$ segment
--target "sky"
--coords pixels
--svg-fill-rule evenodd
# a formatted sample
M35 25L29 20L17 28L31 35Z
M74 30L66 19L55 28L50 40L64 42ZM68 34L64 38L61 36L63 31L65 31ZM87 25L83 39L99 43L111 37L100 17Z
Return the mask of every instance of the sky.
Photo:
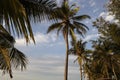
M16 38L16 45L15 43L16 48L17 48L24 53L25 53L29 61L26 70L22 72L18 70L14 70L13 73L14 78L12 79L9 78L9 75L0 75L0 80L63 80L64 78L64 73L65 49L65 43L61 33L58 37L55 32L48 34L46 33L47 29L51 23L46 21L43 22L39 23L35 23L31 22L32 24L34 34L36 42L36 44L33 44L31 41L31 44L26 45L26 43L24 39L22 38ZM108 0L69 0L71 5L71 3L76 3L80 8L79 14L81 15L84 14L91 16L91 18L90 20L88 19L82 22L87 25L90 29L87 33L83 41L88 41L92 39L96 39L99 35L94 27L92 27L92 22L95 21L96 18L103 16L105 19L106 20L110 21L114 19L114 16L108 14L110 13L106 11L105 5ZM76 61L76 63L74 63L74 61L76 58L77 57L72 55L70 56L69 57L69 77L68 75L69 80L80 80L79 67L79 66ZM91 45L89 44L88 43L87 48L91 48ZM60 0L56 1L59 3L62 1Z

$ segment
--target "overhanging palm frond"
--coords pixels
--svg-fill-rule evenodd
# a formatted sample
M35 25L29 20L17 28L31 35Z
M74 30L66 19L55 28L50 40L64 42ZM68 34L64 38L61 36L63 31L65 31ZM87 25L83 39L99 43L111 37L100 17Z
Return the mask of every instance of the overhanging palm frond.
M40 21L44 19L50 17L48 16L52 14L52 10L56 7L56 1L54 0L19 0L22 5L23 5L25 9L27 14L28 14L29 18L32 19L33 17L34 21Z
M11 65L16 68L19 68L20 67L22 71L25 67L26 68L27 63L27 59L25 55L23 54L25 53L23 53L17 49L15 48L14 47L11 51L11 53L9 54L11 62Z
M15 48L14 47L15 40L14 39L4 28L5 27L0 27L1 28L0 35L0 70L2 70L5 75L5 73L9 73L9 74L11 78L13 77L12 74L12 67L10 66L16 67L14 68L19 68L20 67L22 71L25 67L26 69L27 60L25 55L21 52Z
M13 77L12 74L11 67L10 58L8 53L9 53L8 49L4 48L1 48L0 46L0 69L3 70L3 73L8 72L11 78Z
M7 34L0 32L0 47L5 48L9 48L13 47L15 41L13 37L8 34Z
M0 16L3 16L3 18L0 18L1 19L3 19L0 21L4 20L5 24L6 24L5 29L7 29L7 31L12 32L10 31L15 31L16 34L17 32L18 37L20 35L25 37L26 38L26 42L29 42L30 37L34 42L34 39L30 23L26 14L26 12L24 8L20 3L18 0L11 0L13 1L9 0L1 0L0 11Z

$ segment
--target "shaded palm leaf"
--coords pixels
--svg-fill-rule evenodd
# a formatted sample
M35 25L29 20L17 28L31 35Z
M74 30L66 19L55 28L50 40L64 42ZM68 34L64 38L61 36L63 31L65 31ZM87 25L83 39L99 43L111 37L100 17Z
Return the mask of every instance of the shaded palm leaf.
M3 70L3 73L8 72L9 73L11 78L13 77L12 74L11 67L9 53L8 55L9 51L8 50L4 48L0 48L0 69Z
M71 19L75 20L80 21L84 20L88 18L89 19L91 19L91 17L87 15L81 15L79 16L75 16Z
M34 39L30 23L26 14L26 12L24 8L19 2L18 0L11 0L13 1L9 0L1 0L0 11L0 15L4 17L0 19L3 19L4 20L6 25L5 28L6 30L10 32L15 30L19 37L20 34L25 37L27 42L29 42L29 40L31 37L34 42ZM11 28L12 27L14 28Z
M63 25L62 23L57 23L53 24L48 28L47 33L48 33L55 30L56 29L60 29ZM60 30L58 30L58 31L59 31Z
M8 48L13 47L15 41L13 37L8 34L7 34L0 32L0 47L4 48Z
M11 51L11 53L9 54L12 66L16 68L19 68L20 67L22 71L25 67L26 69L27 60L26 56L23 54L25 53L23 53L17 49L15 48L14 47Z
M85 24L75 21L74 20L74 24L80 26L78 28L84 27L83 28L85 29L89 30L89 29Z
M19 0L20 2L24 7L26 11L26 12L28 15L30 19L34 19L34 21L40 21L44 19L49 17L49 15L51 15L53 10L51 9L54 9L56 7L56 3L55 0Z

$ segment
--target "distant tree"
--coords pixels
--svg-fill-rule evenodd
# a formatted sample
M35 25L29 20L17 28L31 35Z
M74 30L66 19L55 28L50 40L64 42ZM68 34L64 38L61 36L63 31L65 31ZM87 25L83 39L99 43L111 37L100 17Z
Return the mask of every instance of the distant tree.
M108 5L107 3L107 7L108 11L110 11L114 16L115 14L115 18L119 20L120 23L120 0L109 0Z
M119 66L120 68L120 62L119 64L120 58L119 60L120 56L120 43L119 39L120 37L118 36L120 31L119 27L120 26L114 23L111 23L107 21L106 21L102 18L98 19L97 19L95 23L94 21L94 26L97 28L100 35L101 36L97 39L99 40L93 41L93 49L92 53L90 57L91 57L91 59L89 63L90 64L87 64L88 67L87 68L88 76L89 80L106 79L116 79L116 80L120 79L120 70Z
M69 6L67 1L66 1L62 3L62 6L54 9L55 13L57 13L57 15L53 17L55 18L59 21L51 25L48 29L47 33L51 32L52 31L57 30L57 34L59 34L60 31L62 31L66 44L66 58L65 63L66 61L65 65L65 69L64 80L67 80L68 70L68 57L69 43L68 36L69 34L71 38L75 38L71 35L75 34L75 29L76 31L76 32L83 36L86 32L88 29L88 27L82 23L79 21L81 21L87 18L91 18L87 15L80 15L78 16L76 15L79 10L79 8L77 7L74 6L76 5Z
M103 39L116 43L120 45L120 35L119 37L120 33L120 25L117 24L113 22L106 21L102 18L97 19L94 23L93 21L94 26L98 29L98 33L100 34L100 38Z
M89 80L96 80L101 79L105 80L103 79L108 79L113 80L113 79L117 80L120 79L120 62L119 64L120 58L120 49L119 49L116 51L114 51L115 46L116 47L119 48L120 46L119 46L108 41L104 41L98 40L93 42L93 47L94 49L91 56L91 61L88 63L91 63L86 66L88 66L88 70L87 73L88 71L88 76Z

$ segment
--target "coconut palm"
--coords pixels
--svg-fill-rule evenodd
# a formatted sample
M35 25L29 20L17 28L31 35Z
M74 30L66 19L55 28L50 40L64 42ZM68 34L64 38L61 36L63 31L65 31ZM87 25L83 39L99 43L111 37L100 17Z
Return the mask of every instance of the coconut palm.
M87 15L80 15L78 16L76 15L79 10L79 7L75 7L75 4L71 6L68 5L68 2L63 2L61 6L62 7L55 8L54 10L57 14L58 15L53 17L57 19L57 22L53 24L50 26L49 27L47 33L51 32L52 31L57 30L57 33L58 35L61 30L66 44L66 54L65 67L64 80L67 80L68 70L68 57L69 43L68 36L70 33L71 39L72 37L73 39L72 34L74 34L74 32L76 32L82 35L83 36L86 32L88 29L88 27L82 23L78 21L81 21L87 18L91 18Z
M120 62L119 64L120 58L120 51L118 50L119 51L114 51L115 46L120 47L110 42L106 41L102 42L101 40L98 41L94 42L94 48L95 50L93 51L91 63L89 66L89 72L88 70L89 74L89 80L91 80L104 79L102 80L107 79L113 80L113 79L117 80L120 79Z
M31 25L29 20L32 19L35 21L42 20L45 18L45 13L47 14L48 12L50 15L50 11L51 11L54 6L55 8L55 1L49 0L11 0L13 1L9 0L1 0L0 5L0 24L2 25L4 21L5 25L6 26L4 26L6 30L10 33L14 33L18 35L19 36L23 36L25 37L27 42L29 42L30 38L31 39L35 42L32 30ZM44 17L42 17L43 15Z

